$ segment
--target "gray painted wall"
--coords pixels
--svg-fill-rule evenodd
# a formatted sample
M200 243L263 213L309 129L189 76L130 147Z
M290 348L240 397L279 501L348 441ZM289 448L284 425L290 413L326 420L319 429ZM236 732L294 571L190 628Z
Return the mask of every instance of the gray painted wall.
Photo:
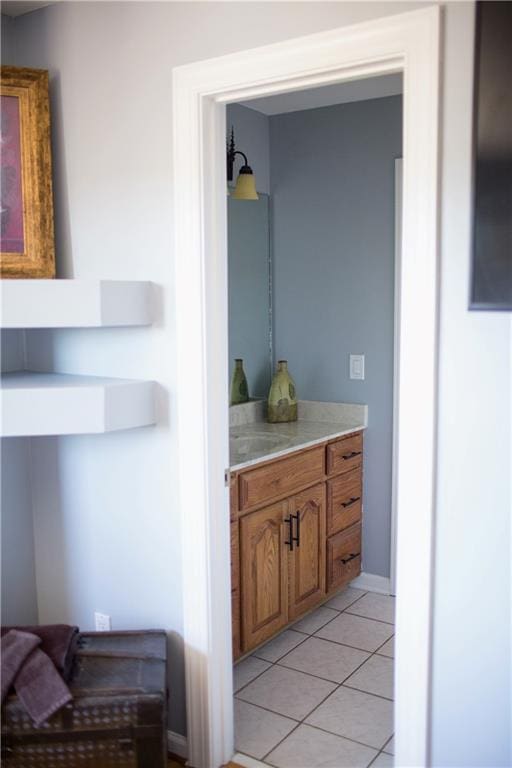
M257 191L269 194L270 190L270 171L269 167L270 149L269 118L261 113L238 104L229 104L226 110L226 124L228 133L232 125L235 133L235 148L245 153L254 174ZM242 157L237 155L235 160L233 182L235 182L240 168L244 161Z
M369 405L369 423L365 438L363 570L389 577L390 567L394 288L394 158L401 156L402 97L395 96L270 117L274 285L274 331L276 359L286 358L301 399L364 403ZM349 353L365 354L365 381L349 380Z
M13 32L14 28L14 20L4 14L1 14L0 19L0 30L1 42L0 46L1 58L2 63L9 64L13 62L15 55L15 40Z

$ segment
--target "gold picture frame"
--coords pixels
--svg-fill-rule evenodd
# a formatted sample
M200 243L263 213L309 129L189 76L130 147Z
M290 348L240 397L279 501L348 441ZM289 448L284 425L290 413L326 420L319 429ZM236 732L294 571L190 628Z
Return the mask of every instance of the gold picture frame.
M53 213L48 74L47 70L0 66L1 125L0 159L2 176L1 197L0 264L0 278L55 278L55 255Z

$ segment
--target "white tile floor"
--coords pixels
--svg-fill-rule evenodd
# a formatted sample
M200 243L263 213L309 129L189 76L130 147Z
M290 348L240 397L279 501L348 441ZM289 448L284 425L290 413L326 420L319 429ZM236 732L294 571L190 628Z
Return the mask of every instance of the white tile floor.
M238 752L277 768L391 768L393 764L393 712L394 598L349 587L235 666L235 744Z

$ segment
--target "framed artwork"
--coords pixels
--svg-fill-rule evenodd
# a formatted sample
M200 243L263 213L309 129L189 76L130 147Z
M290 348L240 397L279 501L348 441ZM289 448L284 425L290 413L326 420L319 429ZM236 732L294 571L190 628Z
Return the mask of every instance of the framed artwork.
M1 181L0 276L4 278L55 278L55 261L52 190L48 79L48 72L44 70L2 66L0 70L0 153Z
M511 85L512 63L512 3L488 1L476 3L474 90L473 185L472 258L469 308L475 310L512 310L512 89Z

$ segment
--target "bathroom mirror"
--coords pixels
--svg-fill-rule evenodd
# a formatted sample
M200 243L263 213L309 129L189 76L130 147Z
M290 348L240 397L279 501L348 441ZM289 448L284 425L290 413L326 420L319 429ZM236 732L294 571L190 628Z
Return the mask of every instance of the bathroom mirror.
M271 346L272 340L271 317L271 278L269 196L258 192L259 200L238 200L228 197L228 250L229 322L229 374L231 379L235 358L243 358L250 398L267 398L271 380Z

